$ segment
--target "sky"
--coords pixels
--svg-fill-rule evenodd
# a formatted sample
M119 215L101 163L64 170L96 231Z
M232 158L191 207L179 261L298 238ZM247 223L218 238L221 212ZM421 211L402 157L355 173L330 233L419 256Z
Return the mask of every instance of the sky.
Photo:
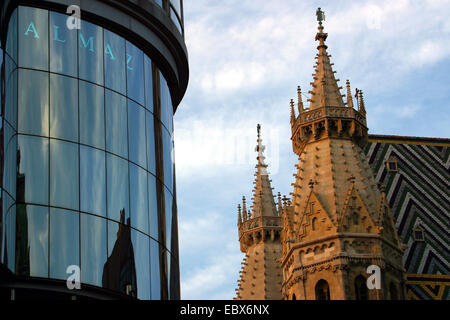
M243 196L251 199L256 162L256 127L259 122L262 126L262 138L266 148L266 159L274 193L289 195L297 157L292 151L290 138L289 101L297 98L297 85L301 86L304 94L303 101L306 105L317 51L317 44L314 40L317 31L316 10L320 6L327 16L324 25L331 62L345 94L345 81L349 79L354 93L355 88L363 89L369 130L369 134L380 134L450 138L450 0L304 1L292 0L184 0L185 38L189 54L190 80L187 92L175 115L175 151L180 255L181 299L230 299L234 297L242 261L244 254L240 252L237 227L237 207Z

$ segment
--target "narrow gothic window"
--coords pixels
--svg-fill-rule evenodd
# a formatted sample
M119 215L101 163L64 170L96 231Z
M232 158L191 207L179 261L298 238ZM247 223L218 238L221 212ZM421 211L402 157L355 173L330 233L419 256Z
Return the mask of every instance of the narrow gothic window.
M357 225L359 221L359 216L357 212L353 212L352 218L353 220L353 224Z
M328 282L322 279L321 281L320 279L316 285L315 290L316 296L316 300L330 300L330 291L329 287Z
M393 172L397 172L398 170L398 161L396 157L391 156L387 162L386 164L388 171Z
M316 230L317 220L317 218L313 218L312 221L312 229L313 231Z
M416 226L413 230L413 237L415 241L422 242L424 241L424 233L423 229L419 226Z
M366 282L366 279L361 275L360 275L355 278L354 286L355 288L355 299L358 300L367 300L368 298L368 290Z

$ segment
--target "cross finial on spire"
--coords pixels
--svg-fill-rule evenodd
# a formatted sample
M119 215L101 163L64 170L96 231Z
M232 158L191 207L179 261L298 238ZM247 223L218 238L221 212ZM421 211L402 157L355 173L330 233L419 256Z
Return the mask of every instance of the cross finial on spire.
M317 20L318 21L320 26L322 26L322 21L325 21L325 14L321 9L320 7L319 7L316 12Z

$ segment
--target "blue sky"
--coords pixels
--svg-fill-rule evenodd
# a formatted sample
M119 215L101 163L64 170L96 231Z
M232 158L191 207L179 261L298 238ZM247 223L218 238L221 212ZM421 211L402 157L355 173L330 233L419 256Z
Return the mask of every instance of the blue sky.
M186 37L190 63L190 83L186 94L175 115L175 149L179 226L181 285L182 299L233 299L243 255L240 251L237 232L237 206L243 195L251 199L256 159L256 125L261 122L263 143L267 145L266 153L273 190L288 195L291 189L296 158L292 151L290 137L289 100L296 97L296 87L301 84L305 104L312 79L317 44L314 39L317 28L315 12L318 6L326 13L325 30L329 35L327 42L329 53L341 85L345 88L345 80L350 79L353 92L356 87L364 91L369 133L450 138L450 2L446 0L309 1L287 0L186 0L184 4Z

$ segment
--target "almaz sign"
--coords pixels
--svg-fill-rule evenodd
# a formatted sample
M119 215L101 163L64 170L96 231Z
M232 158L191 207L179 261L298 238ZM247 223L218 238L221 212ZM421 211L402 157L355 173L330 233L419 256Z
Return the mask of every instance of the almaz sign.
M94 38L93 36L86 38L80 29L79 34L79 44L80 48L83 48L95 53L94 44ZM37 29L34 22L30 22L24 34L25 36L34 38L35 39L39 39L40 37ZM53 38L52 40L56 42L64 43L68 40L61 39L59 32L60 26L56 25L53 25ZM109 56L110 60L116 60L116 58L110 45L110 44L106 43L105 46L105 53L104 51L105 56ZM131 64L133 61L133 56L127 53L126 62L128 70L133 70Z

